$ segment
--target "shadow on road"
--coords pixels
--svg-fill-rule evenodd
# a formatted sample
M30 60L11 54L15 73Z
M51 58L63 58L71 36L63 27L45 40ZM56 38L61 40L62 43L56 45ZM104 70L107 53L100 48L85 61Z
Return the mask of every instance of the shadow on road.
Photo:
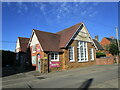
M93 80L93 78L89 78L91 79L86 80L79 88L78 90L80 89L81 90L88 90L88 89L90 86Z
M23 73L33 71L36 69L34 68L33 67L29 69L25 69L21 68L20 67L15 69L16 68L10 67L3 67L2 70L2 77L4 77L17 74L19 73Z

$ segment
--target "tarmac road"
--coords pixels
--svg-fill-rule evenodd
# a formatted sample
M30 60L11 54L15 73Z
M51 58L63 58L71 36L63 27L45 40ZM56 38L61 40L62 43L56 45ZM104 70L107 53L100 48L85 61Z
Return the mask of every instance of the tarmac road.
M114 64L112 65L97 65L85 67L74 69L63 71L56 72L52 72L47 74L43 74L35 75L37 73L34 71L30 72L22 73L16 75L5 77L2 78L2 88L31 88L29 89L38 88L118 88L118 64Z

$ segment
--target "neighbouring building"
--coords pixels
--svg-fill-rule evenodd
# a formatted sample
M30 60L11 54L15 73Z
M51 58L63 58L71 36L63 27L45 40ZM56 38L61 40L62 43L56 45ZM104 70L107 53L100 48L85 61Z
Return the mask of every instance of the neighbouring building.
M27 54L26 50L27 52L28 41L29 43L29 38L22 37L18 37L15 50L16 55L16 59L18 62L20 66L24 66L24 65L27 61L28 59Z
M98 36L95 36L95 39L93 39L95 45L96 51L96 52L100 52L104 50L104 49L98 40Z
M32 65L36 67L36 70L42 73L52 71L62 70L66 70L68 69L81 67L90 65L94 65L95 64L96 56L95 44L84 24L85 23L79 23L75 25L65 29L56 33L53 33L41 31L33 29L32 34L29 41L28 46L30 48L31 54Z
M106 57L107 56L113 57L113 55L109 53L108 48L111 43L117 43L117 39L113 39L115 38L112 36L109 37L111 38L105 37L104 37L100 43L104 49L106 53Z

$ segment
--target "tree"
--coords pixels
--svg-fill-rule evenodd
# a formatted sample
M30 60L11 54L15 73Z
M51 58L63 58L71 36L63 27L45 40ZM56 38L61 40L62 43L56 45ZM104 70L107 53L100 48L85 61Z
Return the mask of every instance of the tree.
M109 46L109 53L111 53L113 55L118 55L119 53L118 47L116 43L111 43Z

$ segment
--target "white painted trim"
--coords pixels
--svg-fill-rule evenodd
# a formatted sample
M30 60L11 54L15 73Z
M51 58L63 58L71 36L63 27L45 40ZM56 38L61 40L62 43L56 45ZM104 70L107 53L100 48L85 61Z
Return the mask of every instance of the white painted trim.
M89 36L93 43L97 51L97 48L89 32L88 31L88 30L84 23L83 22L83 26L84 26L86 30L89 35Z
M87 61L77 61L80 62L89 62Z
M74 51L74 47L73 46L69 46L69 48L73 48L73 60L70 60L69 58L70 63L71 62L75 62L75 58L74 54L75 56ZM70 51L69 53L69 57L70 59Z
M93 61L94 59L94 52L93 48L89 48L91 49L90 50L92 49L92 59L89 59ZM91 51L90 52L91 55Z
M50 59L51 61L59 61L59 53L58 52L54 52L50 52ZM54 53L54 59L51 59L51 54ZM55 53L57 54L57 59L55 60Z
M87 57L86 55L87 58L87 62L88 60L88 43L86 41L86 49Z
M67 43L65 47L67 47L67 46L72 39L75 35L83 23L81 23L81 24L77 30L73 35L69 41Z
M29 41L28 46L29 48L31 43L34 33L35 34L39 43L37 43L41 46L40 47L42 50L43 52L43 49L41 45L35 32L33 28L32 34Z
M78 61L79 62L87 62L88 60L88 53L87 42L86 41L82 41L83 42L83 51L84 55L83 53L84 57L84 61L81 61L81 57L80 46L79 49L80 57ZM86 43L85 47L86 45L85 49L86 47L86 56L87 60L85 60L85 55L84 44ZM82 42L79 40L78 39L79 43ZM80 44L79 44L79 45L80 45Z

